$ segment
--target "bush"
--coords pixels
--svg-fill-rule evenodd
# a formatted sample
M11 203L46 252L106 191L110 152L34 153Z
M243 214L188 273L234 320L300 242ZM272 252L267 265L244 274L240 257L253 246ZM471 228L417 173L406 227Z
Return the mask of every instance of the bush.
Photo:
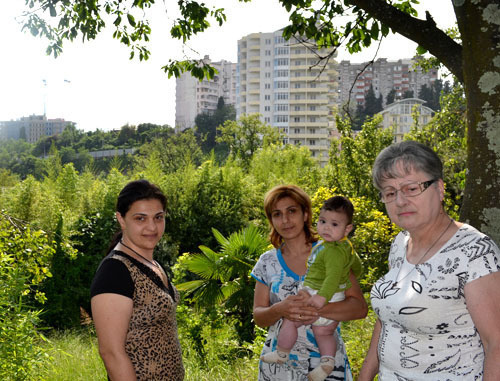
M29 227L20 225L11 218L2 215L0 219L0 279L2 286L0 290L0 360L0 380L23 380L32 379L37 373L37 369L48 359L39 343L43 338L38 329L40 311L32 307L34 301L43 302L45 297L38 289L39 284L50 275L48 264L54 251L45 233L41 231L31 231Z

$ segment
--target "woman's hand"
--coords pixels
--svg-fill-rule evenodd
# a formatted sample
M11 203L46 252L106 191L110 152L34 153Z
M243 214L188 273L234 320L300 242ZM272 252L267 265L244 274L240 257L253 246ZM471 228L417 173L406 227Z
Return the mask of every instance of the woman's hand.
M290 295L285 299L271 306L269 298L269 287L262 283L257 281L256 283L254 297L254 306L253 310L255 323L261 327L269 327L280 319L285 318L292 321L305 323L311 320L311 319L316 320L319 315L316 309L312 307L307 307L307 296L303 295Z

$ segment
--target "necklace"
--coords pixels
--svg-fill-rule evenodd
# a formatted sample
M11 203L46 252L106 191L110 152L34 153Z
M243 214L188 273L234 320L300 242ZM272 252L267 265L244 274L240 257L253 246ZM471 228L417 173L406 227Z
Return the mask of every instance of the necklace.
M120 239L120 244L127 248L140 257L144 260L151 265L155 267L160 268L160 267L156 261L151 261L146 258L136 251L129 246L125 244L124 243L122 239Z
M391 287L391 289L392 289L396 288L398 284L412 273L425 257L429 252L439 241L450 227L453 221L454 220L450 218L450 220L448 224L445 229L433 243L425 252L419 259L409 272L400 279L398 280L403 265L402 263L395 278L396 279Z

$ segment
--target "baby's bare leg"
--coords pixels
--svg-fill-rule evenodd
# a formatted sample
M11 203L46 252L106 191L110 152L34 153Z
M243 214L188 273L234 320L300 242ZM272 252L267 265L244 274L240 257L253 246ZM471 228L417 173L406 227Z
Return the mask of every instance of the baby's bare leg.
M337 348L335 339L333 335L339 323L335 321L326 326L317 326L313 325L313 330L321 356L320 365L308 374L308 380L313 381L323 381L332 371L334 367L334 358Z
M297 329L303 324L299 322L294 322L288 319L284 319L278 335L278 339L277 344L276 351L271 352L264 354L266 355L261 356L261 360L266 363L276 363L280 364L285 363L288 359L289 354L295 343L297 339L298 335Z
M333 335L339 323L335 321L327 326L319 326L313 325L312 328L321 356L329 356L334 357L336 352L336 341Z

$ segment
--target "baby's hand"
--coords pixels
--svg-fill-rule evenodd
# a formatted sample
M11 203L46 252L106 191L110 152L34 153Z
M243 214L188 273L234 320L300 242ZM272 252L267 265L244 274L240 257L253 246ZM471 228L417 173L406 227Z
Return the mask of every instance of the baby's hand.
M308 301L308 305L314 306L314 307L318 308L318 309L323 307L326 303L327 302L325 297L318 295L313 295Z
M310 295L306 290L302 289L300 289L297 294L299 296L307 300L309 300L310 296Z

